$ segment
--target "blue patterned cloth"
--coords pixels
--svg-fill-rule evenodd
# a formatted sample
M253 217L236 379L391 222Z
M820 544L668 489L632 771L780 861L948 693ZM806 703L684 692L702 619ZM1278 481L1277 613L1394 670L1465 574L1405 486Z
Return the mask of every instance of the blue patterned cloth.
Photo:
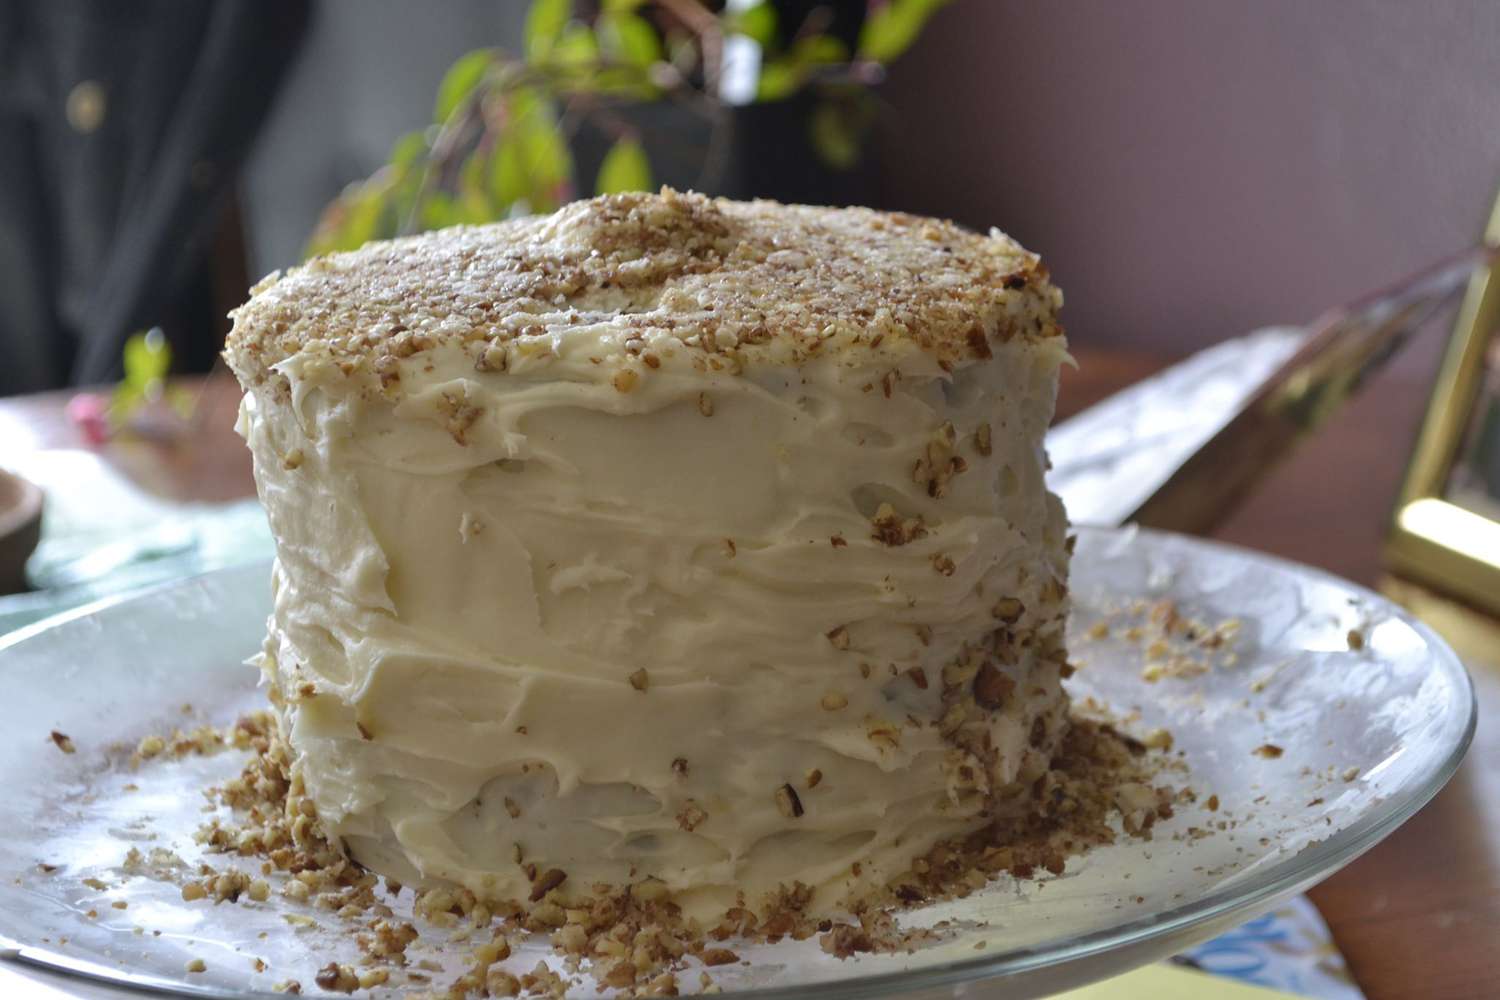
M1319 912L1305 896L1298 896L1274 910L1177 957L1174 961L1217 975L1320 1000L1363 1000L1364 996L1349 974L1348 968Z

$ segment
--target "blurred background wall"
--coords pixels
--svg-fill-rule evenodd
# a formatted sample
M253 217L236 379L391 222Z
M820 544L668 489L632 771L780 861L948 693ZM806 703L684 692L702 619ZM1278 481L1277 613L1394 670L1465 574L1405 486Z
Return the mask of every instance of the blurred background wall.
M998 225L1044 256L1067 294L1066 323L1074 340L1175 354L1264 324L1307 321L1320 310L1478 238L1500 180L1500 2L1481 0L1430 3L1201 0L1039 3L960 1L937 17L912 52L894 66L886 94L892 106L880 147L886 203L980 225ZM1410 372L1433 366L1441 338L1426 338L1398 362Z
M313 225L325 205L349 182L370 175L387 160L395 139L431 120L435 94L446 70L460 55L487 44L517 49L528 4L514 0L443 0L439 3L413 3L408 0L319 0L301 55L247 165L244 185L250 270L257 275L299 262Z

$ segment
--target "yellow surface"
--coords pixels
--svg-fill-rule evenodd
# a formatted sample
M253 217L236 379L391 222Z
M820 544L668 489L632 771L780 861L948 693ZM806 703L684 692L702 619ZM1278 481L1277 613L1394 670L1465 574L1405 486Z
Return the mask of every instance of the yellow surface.
M1236 981L1169 965L1154 965L1108 980L1055 996L1052 1000L1298 1000L1294 994L1247 985Z

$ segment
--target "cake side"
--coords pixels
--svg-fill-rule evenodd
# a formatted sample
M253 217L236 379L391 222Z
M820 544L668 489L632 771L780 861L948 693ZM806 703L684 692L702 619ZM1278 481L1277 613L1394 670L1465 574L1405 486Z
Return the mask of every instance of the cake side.
M247 385L275 379L276 367L291 358L322 366L353 389L399 394L402 369L440 345L459 345L479 370L501 371L561 354L587 354L606 379L625 369L643 379L670 357L700 369L729 370L751 361L795 364L833 349L921 350L946 369L985 359L998 341L1056 337L1059 297L1037 257L997 231L982 236L947 222L895 213L718 200L663 189L660 194L615 194L573 204L550 216L425 233L322 258L263 281L236 315L225 356Z
M720 913L744 892L753 908L784 883L817 886L824 906L882 884L938 839L968 831L991 815L1024 812L1064 725L1062 632L1067 564L1062 509L1044 490L1040 440L1050 413L1059 352L1018 342L997 351L996 364L948 379L901 377L888 397L848 370L825 364L775 378L725 377L720 385L685 384L657 409L620 416L614 390L492 377L484 414L458 444L438 423L312 391L296 409L252 393L242 420L279 548L266 666L305 780L325 826L371 867L411 882L447 878L489 898L526 901L540 872L566 872L565 899L594 885L652 878Z

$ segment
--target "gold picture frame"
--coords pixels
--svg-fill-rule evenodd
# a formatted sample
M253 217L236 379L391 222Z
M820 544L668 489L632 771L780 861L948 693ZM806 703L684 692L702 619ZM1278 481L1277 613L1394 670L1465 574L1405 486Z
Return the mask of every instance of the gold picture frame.
M1386 561L1397 574L1442 590L1493 613L1500 613L1500 387L1500 262L1473 276L1464 296L1393 516L1386 546ZM1497 198L1484 234L1487 243L1500 243L1500 202Z

